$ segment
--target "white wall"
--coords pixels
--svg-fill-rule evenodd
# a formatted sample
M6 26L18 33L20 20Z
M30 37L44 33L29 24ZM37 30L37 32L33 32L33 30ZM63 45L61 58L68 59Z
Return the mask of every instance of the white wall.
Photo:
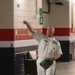
M73 25L75 29L75 0L73 0Z
M27 20L29 22L31 23L29 24L33 25L31 26L35 28L39 27L38 28L42 26L40 25L39 24L39 20L40 19L36 18L36 10L37 12L38 14L39 12L39 8L42 7L42 0L38 0L38 1L36 0L14 0L14 28L25 28L25 25L23 25L23 20ZM36 1L37 1L37 7L36 5ZM19 8L18 6L19 3ZM36 8L37 8L38 9L36 9Z
M50 13L48 14L44 14L44 21L42 22L44 22L43 26L45 27L49 25L52 26L59 28L64 28L69 27L69 2L66 2L65 5L57 5L53 3L51 3L50 8ZM43 0L43 10L47 11L48 7L46 1L47 0Z

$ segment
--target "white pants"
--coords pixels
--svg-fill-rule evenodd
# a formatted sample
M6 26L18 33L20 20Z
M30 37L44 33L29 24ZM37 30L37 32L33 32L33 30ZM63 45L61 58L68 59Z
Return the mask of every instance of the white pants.
M38 58L37 63L36 61L37 65L37 74L40 75L54 75L55 71L56 63L55 60L52 65L46 70L42 67L41 67L39 63L43 60L42 58Z

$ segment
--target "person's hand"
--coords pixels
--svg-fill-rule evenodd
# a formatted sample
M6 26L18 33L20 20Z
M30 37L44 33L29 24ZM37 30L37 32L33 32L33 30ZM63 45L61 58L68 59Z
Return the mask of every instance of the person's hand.
M27 21L23 21L23 25L24 24L28 25L28 22Z
M33 29L27 21L23 21L23 24L25 24L30 32L31 32L33 35L35 31Z

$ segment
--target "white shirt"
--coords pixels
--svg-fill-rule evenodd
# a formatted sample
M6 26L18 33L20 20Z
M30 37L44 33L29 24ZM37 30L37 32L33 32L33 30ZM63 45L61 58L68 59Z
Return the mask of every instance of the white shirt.
M53 37L54 38L50 38L38 32L35 32L34 35L35 39L39 42L38 51L38 57L45 58L43 59L48 58L53 58L54 54L56 53L63 54L61 48L60 43Z

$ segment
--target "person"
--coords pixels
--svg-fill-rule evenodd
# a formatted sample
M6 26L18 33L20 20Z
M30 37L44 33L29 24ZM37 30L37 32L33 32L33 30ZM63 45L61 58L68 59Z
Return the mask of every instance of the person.
M38 49L38 58L36 62L37 64L37 74L40 75L54 75L55 73L56 61L55 60L59 58L60 58L60 57L63 53L62 54L61 46L59 42L59 41L56 40L53 35L54 35L55 31L54 27L49 27L51 26L47 27L47 30L46 35L45 35L41 33L40 33L32 28L27 21L23 21L23 22L27 27L29 31L33 34L35 39L39 42ZM40 64L40 62L46 58L48 58L52 59L53 63L46 71Z

